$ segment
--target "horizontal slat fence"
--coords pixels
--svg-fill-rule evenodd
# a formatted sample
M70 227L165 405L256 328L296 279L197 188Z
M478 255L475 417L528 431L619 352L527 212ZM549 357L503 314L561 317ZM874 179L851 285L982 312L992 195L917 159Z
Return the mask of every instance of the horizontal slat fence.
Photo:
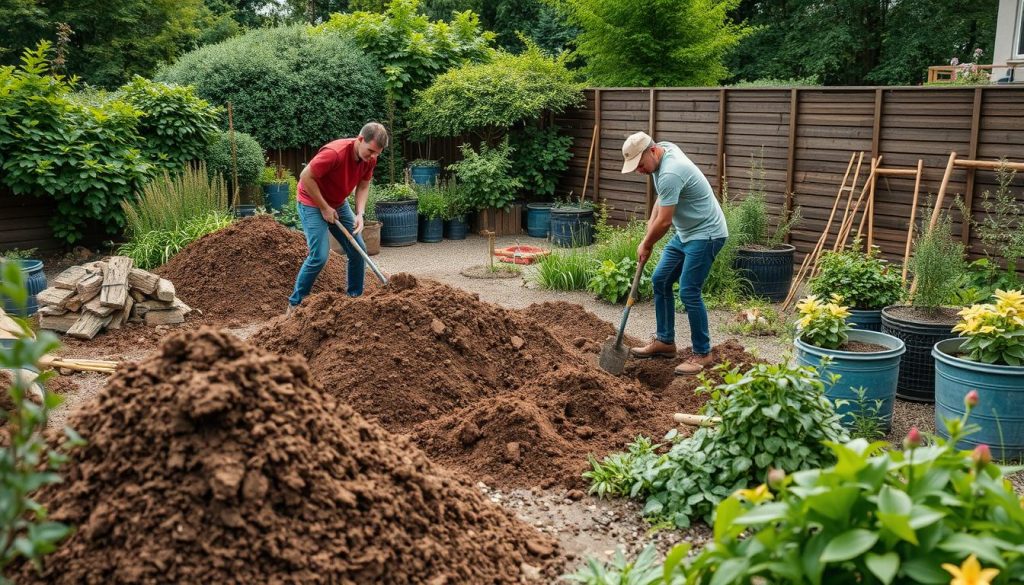
M644 130L658 140L674 141L701 168L720 197L725 183L730 197L742 198L748 187L751 157L761 157L765 171L766 191L775 221L783 215L788 206L799 207L803 220L790 236L800 258L813 247L824 228L852 153L865 152L858 188L864 184L872 156L882 155L882 167L912 169L923 159L921 202L937 193L950 152L955 150L960 158L1024 160L1024 87L990 86L975 88L958 87L749 89L745 88L600 88L588 90L581 109L556 116L555 122L575 139L570 169L559 185L559 194L582 193L593 131L596 125L598 138L585 196L605 201L612 207L611 219L618 223L647 214L654 199L645 177L621 174L621 144L629 133ZM885 177L877 182L874 239L889 259L902 259L911 210L913 178ZM978 218L983 217L982 194L997 187L995 172L955 169L947 193L947 204L959 194ZM977 236L954 208L954 232L964 238L974 256L984 253ZM1019 173L1012 186L1018 197L1024 197L1024 173ZM831 229L834 241L838 220Z

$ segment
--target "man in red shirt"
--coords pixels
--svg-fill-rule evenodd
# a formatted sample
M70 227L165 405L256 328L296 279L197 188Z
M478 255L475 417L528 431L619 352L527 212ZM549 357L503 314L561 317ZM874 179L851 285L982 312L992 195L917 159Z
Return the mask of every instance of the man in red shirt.
M339 219L365 251L365 245L360 234L363 228L363 216L377 158L388 144L389 138L385 126L371 121L363 127L357 137L335 140L323 146L300 174L297 191L298 211L306 238L309 252L299 271L286 314L290 315L311 289L316 278L328 261L329 247L328 232L340 243L348 258L347 275L347 294L354 297L363 294L365 262L334 222ZM345 201L355 189L355 212Z

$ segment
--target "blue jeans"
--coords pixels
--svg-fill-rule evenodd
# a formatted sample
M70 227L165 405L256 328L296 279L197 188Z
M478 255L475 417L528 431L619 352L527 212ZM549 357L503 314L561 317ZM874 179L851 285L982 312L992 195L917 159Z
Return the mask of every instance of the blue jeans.
M660 341L671 344L675 343L675 308L673 285L679 281L679 296L685 307L689 322L693 352L699 355L707 355L711 350L708 316L701 294L701 289L716 256L726 242L725 238L691 240L684 244L676 233L666 246L652 276L656 322L656 338Z
M318 275L327 263L330 250L328 232L339 242L347 256L347 294L352 297L360 296L363 292L365 272L365 263L362 257L352 246L348 240L337 226L328 223L324 220L319 208L297 202L298 212L306 238L309 252L298 273L293 293L289 298L289 303L293 306L298 305L309 293ZM348 203L344 203L337 208L340 221L350 233L354 230L355 216ZM361 234L354 236L361 248L365 249L365 244Z

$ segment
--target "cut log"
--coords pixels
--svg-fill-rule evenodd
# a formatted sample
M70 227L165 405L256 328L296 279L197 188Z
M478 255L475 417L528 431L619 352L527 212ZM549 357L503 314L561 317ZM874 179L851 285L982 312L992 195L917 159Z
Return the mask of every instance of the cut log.
M69 298L65 303L64 307L67 311L74 312L80 312L84 303L80 297L76 294Z
M117 309L113 307L103 305L100 298L95 298L84 305L85 311L90 312L101 317L106 317L121 309Z
M152 310L146 313L144 318L147 325L174 324L183 323L186 317L180 309L171 309L169 310Z
M62 308L51 306L46 306L40 308L38 312L41 316L57 316L62 315L68 312L67 308Z
M61 333L65 333L75 325L81 316L75 313L66 313L62 315L40 315L39 326L41 329L45 329Z
M50 287L37 294L37 300L40 305L47 306L52 306L60 308L64 308L69 299L75 294L75 291Z
M175 298L175 289L173 283L160 277L157 287L155 295L158 300L172 302Z
M161 279L159 276L144 270L136 268L132 268L129 273L128 282L129 287L133 290L138 290L147 295L153 295L156 293L158 284Z
M130 297L129 297L124 308L120 309L113 313L111 322L107 326L108 329L120 329L127 321L132 312L135 301Z
M98 273L101 277L108 263L101 261L95 261L84 265L88 273L94 275Z
M76 289L79 297L83 299L85 303L97 296L102 288L103 280L102 274L92 274L78 283Z
M77 321L66 333L70 336L88 340L94 338L111 320L110 316L103 317L87 311L82 313L80 317Z
M129 292L129 296L136 302L140 302L145 301L147 297L145 293L144 293L138 289L130 288Z
M108 263L104 272L102 290L100 296L100 304L118 309L125 305L128 294L128 278L132 265L132 261L129 257L115 256Z
M60 289L75 290L78 283L89 275L86 269L81 266L72 266L59 274L53 281L53 286Z
M173 302L168 302L150 299L135 304L135 311L140 317L151 311L164 311L173 309L175 306Z

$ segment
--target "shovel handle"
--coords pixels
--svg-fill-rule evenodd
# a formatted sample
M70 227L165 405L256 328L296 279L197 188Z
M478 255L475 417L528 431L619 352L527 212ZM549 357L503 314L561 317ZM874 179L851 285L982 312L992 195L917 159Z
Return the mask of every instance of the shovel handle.
M335 226L339 228L348 240L353 248L361 255L363 259L369 266L376 277L380 280L383 285L388 285L388 280L359 244L356 240L340 221L336 220L334 222Z
M631 308L635 304L639 283L646 261L642 263L638 262L636 272L633 278L629 295L626 302L626 306L623 312L618 332L616 337L615 346L617 348L621 347L621 343L624 336L625 328Z

